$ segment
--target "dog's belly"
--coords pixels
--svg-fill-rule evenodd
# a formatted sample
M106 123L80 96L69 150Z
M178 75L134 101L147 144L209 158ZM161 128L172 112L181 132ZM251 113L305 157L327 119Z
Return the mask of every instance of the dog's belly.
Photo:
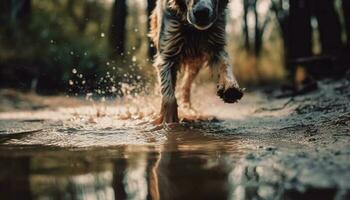
M186 56L182 57L181 61L182 67L186 66L190 67L194 67L196 68L200 67L209 60L210 55L204 52L201 54L199 54L195 56Z

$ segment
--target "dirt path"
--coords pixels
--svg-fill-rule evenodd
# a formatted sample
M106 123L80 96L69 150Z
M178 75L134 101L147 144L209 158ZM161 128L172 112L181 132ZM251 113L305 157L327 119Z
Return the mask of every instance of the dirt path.
M343 79L338 81L324 81L319 83L320 90L300 97L281 99L274 99L258 92L248 93L240 103L235 105L223 104L215 95L203 97L203 89L199 89L194 96L196 108L207 115L216 116L223 121L217 122L188 124L183 126L181 130L169 130L180 132L195 132L201 135L222 140L233 138L248 149L239 160L232 161L233 169L228 178L228 182L232 187L229 197L233 199L243 199L253 197L258 197L264 199L309 199L316 196L322 199L350 199L350 80ZM54 103L44 103L45 98L13 95L9 97L8 92L2 91L2 108L0 114L0 145L3 150L6 146L27 145L50 146L65 148L108 147L118 145L161 145L167 142L164 131L149 131L145 125L138 125L145 116L152 116L158 104L152 99L143 99L143 107L137 106L137 102L123 101L102 106L98 105L93 106L89 103L81 103L75 99L72 104L65 104L63 108L61 102L66 102L56 97ZM21 106L10 99L14 97L20 98ZM206 88L205 93L214 93L212 88Z

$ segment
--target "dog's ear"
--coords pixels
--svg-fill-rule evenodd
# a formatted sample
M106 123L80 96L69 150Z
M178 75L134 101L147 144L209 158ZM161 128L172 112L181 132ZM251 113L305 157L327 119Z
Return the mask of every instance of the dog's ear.
M185 11L186 9L186 0L168 0L168 3L169 7L175 10L180 11Z

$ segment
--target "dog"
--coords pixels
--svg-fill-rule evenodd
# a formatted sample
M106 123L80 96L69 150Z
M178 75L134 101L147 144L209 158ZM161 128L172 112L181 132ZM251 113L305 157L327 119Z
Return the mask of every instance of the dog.
M181 88L182 92L181 100L186 106L191 106L190 102L191 84L202 67L206 65L218 71L217 95L226 103L234 103L243 97L243 92L240 88L233 73L233 69L229 62L228 52L225 50L226 42L226 11L229 0L157 0L155 8L150 17L150 36L157 50L154 61L154 66L158 71L162 102L159 116L154 122L155 124L170 123L175 123L179 122L177 100L175 96L175 91L177 78L177 74L180 68L184 70L184 76Z

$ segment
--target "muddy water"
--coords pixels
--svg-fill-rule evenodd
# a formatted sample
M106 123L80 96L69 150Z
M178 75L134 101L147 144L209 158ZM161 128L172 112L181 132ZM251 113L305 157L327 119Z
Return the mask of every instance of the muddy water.
M186 123L169 127L157 128L147 123L147 116L151 117L158 108L156 103L146 99L149 104L142 107L136 106L132 103L121 102L111 105L98 106L94 105L80 106L72 108L58 108L33 111L0 112L0 199L139 199L230 199L233 187L230 182L229 176L235 166L234 163L256 147L247 141L242 141L236 134L235 128L240 122L232 123L227 121ZM208 113L211 115L228 114L225 107L213 110L219 113ZM238 120L251 111L247 111L236 115Z
M203 112L200 116L216 116L220 121L186 123L169 127L157 128L146 123L158 108L158 103L148 99L134 103L122 102L101 106L83 105L72 108L66 107L58 107L32 111L12 111L0 113L0 200L5 199L153 199L244 199L272 197L282 191L278 184L283 182L279 179L272 183L260 183L260 176L270 177L270 173L258 172L248 163L239 161L243 159L255 162L250 153L268 151L268 155L274 155L275 149L291 152L306 149L298 141L292 140L286 135L270 135L283 128L293 126L300 122L287 119L291 111L291 107L272 112L256 112L266 100L260 96L247 94L245 99L239 104L232 105L224 104L215 96L203 99L195 97L197 109ZM273 106L278 108L285 104L285 100L274 102ZM274 160L268 163L275 167Z
M350 199L350 156L349 123L350 116L349 93L343 82L330 85L322 85L318 92L292 99L270 99L258 93L246 94L244 99L238 104L224 104L215 95L209 96L207 88L193 98L196 109L202 112L200 116L216 116L220 121L185 123L160 129L145 123L154 116L159 106L159 101L149 98L129 99L98 105L93 102L71 105L64 99L53 105L46 102L54 100L45 98L34 106L30 104L23 107L32 109L25 110L1 109L0 116L0 199L141 199L281 199ZM347 93L339 94L339 88Z
M22 144L14 139L0 148L0 199L144 199L229 199L231 188L228 177L234 166L235 161L245 154L250 151L251 146L243 144L235 137L217 137L204 132L205 125L201 127L179 127L175 129L166 131L158 131L158 134L163 136L162 141L150 140L145 144L109 145L108 147L62 147L40 144L34 145ZM113 130L109 130L109 133L103 132L99 134L97 132L85 137L86 133L78 133L75 137L91 138L93 134L97 137L105 137L109 134L111 140L116 133L112 134ZM35 138L45 133L37 132ZM142 131L138 130L137 134L141 135Z

